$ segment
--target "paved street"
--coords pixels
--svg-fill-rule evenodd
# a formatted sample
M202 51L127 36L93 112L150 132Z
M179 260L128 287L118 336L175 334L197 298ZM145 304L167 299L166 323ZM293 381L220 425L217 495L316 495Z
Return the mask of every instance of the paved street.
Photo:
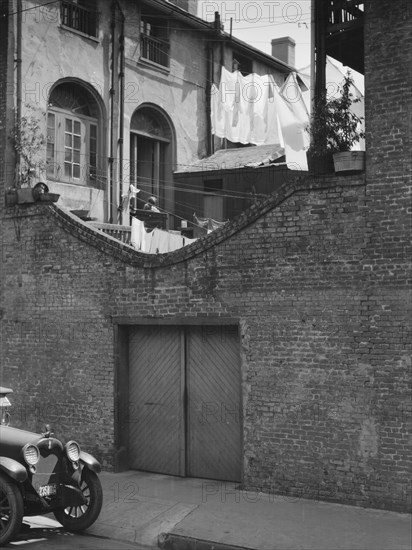
M49 550L57 549L62 550L102 550L148 550L148 547L128 542L124 542L86 534L75 534L65 531L57 522L50 518L44 517L36 517L34 518L25 518L22 530L18 537L12 542L5 546L5 548L23 548L29 550L38 550L42 549Z

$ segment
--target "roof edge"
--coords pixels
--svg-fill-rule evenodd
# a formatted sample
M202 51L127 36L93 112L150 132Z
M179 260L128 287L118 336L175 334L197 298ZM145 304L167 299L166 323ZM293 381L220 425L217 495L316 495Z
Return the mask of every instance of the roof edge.
M264 52L224 31L217 33L214 27L214 22L210 23L176 5L170 3L165 0L144 0L144 4L155 7L166 14L174 13L180 20L192 25L196 28L206 32L213 33L216 37L216 41L223 40L224 42L231 43L236 47L255 56L285 73L296 71L296 68L289 65L271 55Z

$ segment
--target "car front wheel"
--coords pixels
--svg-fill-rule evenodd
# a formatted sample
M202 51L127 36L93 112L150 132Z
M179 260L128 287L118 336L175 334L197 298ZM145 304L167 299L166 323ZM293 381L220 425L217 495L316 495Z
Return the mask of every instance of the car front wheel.
M23 499L20 491L15 482L0 473L0 547L6 544L18 534L21 528L24 510Z
M103 498L103 494L100 481L96 474L88 469L84 468L82 474L80 488L86 501L84 505L70 506L59 510L55 510L54 514L58 522L60 522L64 528L70 531L83 531L92 525L96 520L101 510Z

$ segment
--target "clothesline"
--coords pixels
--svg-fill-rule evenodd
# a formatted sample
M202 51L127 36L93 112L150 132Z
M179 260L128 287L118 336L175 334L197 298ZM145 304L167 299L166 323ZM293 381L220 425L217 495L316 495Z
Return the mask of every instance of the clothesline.
M143 221L133 217L132 219L131 238L131 245L135 247L139 251L151 254L158 254L171 252L195 242L198 239L191 239L183 236L177 231L168 231L156 228L149 232L147 232Z
M245 144L264 145L273 144L275 159L285 155L288 167L295 170L307 170L306 150L309 145L309 137L305 129L309 122L309 117L295 73L290 73L283 85L279 89L272 75L260 76L254 73L244 76L238 70L232 73L222 67L221 80L218 88L213 83L211 93L211 113L212 133L221 138L225 138L232 142Z

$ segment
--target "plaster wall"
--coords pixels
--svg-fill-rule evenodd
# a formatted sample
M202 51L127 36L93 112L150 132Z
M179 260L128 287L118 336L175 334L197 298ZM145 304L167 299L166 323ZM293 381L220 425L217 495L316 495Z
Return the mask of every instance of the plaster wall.
M102 176L97 188L91 191L85 186L68 185L50 180L52 191L61 192L61 205L70 209L89 210L92 216L102 220L110 215L109 202L113 202L116 210L120 194L127 192L130 179L130 121L135 111L143 105L154 105L163 111L173 130L173 151L165 186L172 187L172 172L207 156L208 115L206 98L208 66L213 58L215 83L219 83L221 54L219 41L213 42L213 34L192 28L180 20L171 18L168 22L170 29L170 66L165 69L140 59L140 4L123 1L120 5L122 11L117 10L114 43L112 43L112 13L110 0L104 0L99 3L99 32L95 39L61 26L59 3L40 6L38 2L28 1L22 20L22 96L23 114L30 106L38 119L42 133L47 136L46 115L50 91L55 84L63 79L71 79L91 86L100 103L102 114ZM122 13L124 17L125 33L124 118L122 174L124 180L119 183L120 167L120 151L119 142L122 111L120 105L120 46L119 39L122 27ZM114 168L113 199L108 188L110 144L112 130L114 134ZM284 77L260 61L255 61L256 71L262 73L273 72L280 84ZM231 69L232 55L230 46L225 45L223 55L226 66ZM169 192L168 200L173 206L173 192ZM114 120L111 122L112 99L114 103ZM38 177L44 179L45 175L39 170ZM16 49L16 35L11 34ZM116 76L112 83L112 67ZM15 33L17 22L12 18ZM114 94L109 93L113 85Z

